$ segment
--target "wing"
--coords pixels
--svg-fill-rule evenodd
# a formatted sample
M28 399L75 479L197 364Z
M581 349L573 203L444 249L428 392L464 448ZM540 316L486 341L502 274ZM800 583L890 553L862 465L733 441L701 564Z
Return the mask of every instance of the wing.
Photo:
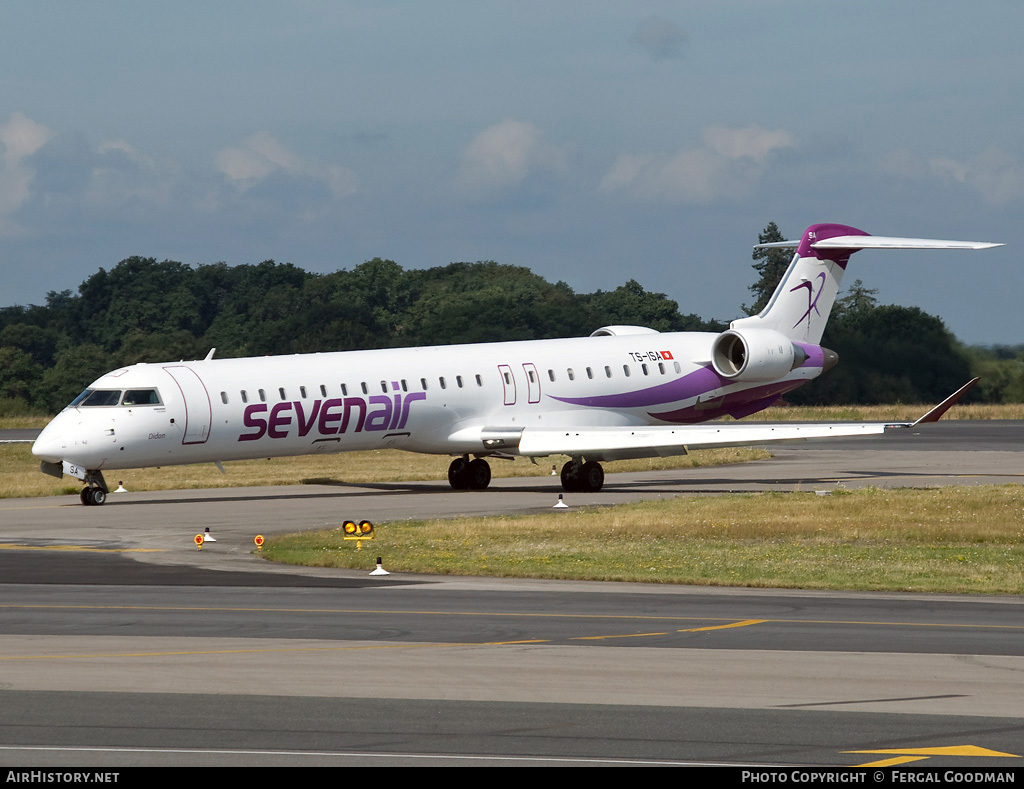
M609 427L558 429L525 428L518 436L518 454L529 457L563 454L604 461L685 454L692 449L716 447L743 446L802 440L823 440L842 437L877 435L890 430L906 428L936 421L978 381L974 378L916 421L892 423L795 423L791 424L751 423L712 423L691 426Z

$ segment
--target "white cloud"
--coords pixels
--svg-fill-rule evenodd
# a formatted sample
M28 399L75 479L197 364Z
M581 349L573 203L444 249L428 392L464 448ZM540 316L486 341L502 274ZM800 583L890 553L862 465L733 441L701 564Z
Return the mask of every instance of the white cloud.
M460 187L469 194L482 195L501 191L518 186L536 175L563 175L567 170L568 145L558 146L547 141L542 131L530 123L509 119L505 119L485 129L472 140L462 153L457 180Z
M6 123L0 125L0 144L3 148L0 158L0 235L18 232L18 228L6 218L23 205L31 196L31 185L36 173L28 159L53 137L54 133L46 127L33 121L19 112L14 112Z
M934 158L928 161L931 172L942 179L963 184L979 193L986 202L992 205L1004 205L1024 195L1024 169L1016 157L996 148L989 148L965 162L960 162L950 158Z
M924 158L911 151L904 149L892 152L885 156L880 164L882 172L900 179L960 186L975 192L989 205L1002 206L1024 196L1024 167L1015 156L995 147L989 147L978 154L965 160L959 160L952 157L938 157Z
M776 150L796 146L796 139L786 130L766 130L756 126L734 129L715 126L704 130L702 147L682 150L672 154L622 154L602 180L600 187L605 192L620 192L637 199L705 204L742 199L758 184Z
M645 50L653 60L683 59L688 37L684 30L674 23L657 16L650 16L638 23L631 38L633 44Z
M288 149L267 132L258 132L245 139L239 146L226 148L220 151L215 158L216 167L240 192L248 190L272 174L281 173L289 176L323 182L338 200L356 192L356 176L350 169L338 166L324 166L306 161Z

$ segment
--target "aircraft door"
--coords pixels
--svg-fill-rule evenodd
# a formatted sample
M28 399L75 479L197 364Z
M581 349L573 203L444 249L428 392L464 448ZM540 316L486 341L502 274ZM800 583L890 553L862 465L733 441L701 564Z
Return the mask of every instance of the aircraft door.
M514 405L516 402L516 386L514 377L510 366L506 364L499 364L498 369L502 380L504 391L504 405Z
M533 363L524 363L523 365L528 387L528 402L531 404L539 403L541 398L541 387L540 378L535 366Z
M208 391L196 372L186 365L176 365L163 368L174 380L180 390L185 408L185 425L182 441L184 445L205 443L209 436L212 419L212 407Z

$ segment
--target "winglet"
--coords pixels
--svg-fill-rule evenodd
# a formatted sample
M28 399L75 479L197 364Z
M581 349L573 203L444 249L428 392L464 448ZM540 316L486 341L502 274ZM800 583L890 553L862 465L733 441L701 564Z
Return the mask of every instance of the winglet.
M917 420L908 426L913 427L925 423L936 422L974 386L980 379L976 377L969 381Z

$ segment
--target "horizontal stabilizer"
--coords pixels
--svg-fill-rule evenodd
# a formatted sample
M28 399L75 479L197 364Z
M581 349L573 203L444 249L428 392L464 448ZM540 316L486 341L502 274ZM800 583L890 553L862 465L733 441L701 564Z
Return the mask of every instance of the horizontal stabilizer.
M872 249L951 249L978 250L1005 246L1003 243L949 240L859 235L843 235L829 238L809 244L814 249L842 249L849 250ZM760 244L755 245L754 249L779 248L797 248L801 243L801 238L786 241Z
M837 236L810 244L813 249L967 249L976 250L993 248L1005 245L1000 243L929 239L873 236Z

